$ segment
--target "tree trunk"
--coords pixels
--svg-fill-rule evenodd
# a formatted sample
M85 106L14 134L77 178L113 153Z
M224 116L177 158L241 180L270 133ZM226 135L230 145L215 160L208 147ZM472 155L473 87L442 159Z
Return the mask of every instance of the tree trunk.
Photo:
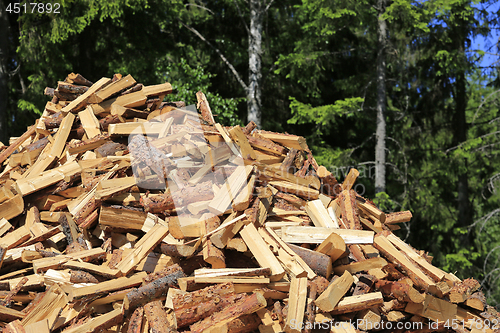
M266 8L262 8L265 4L259 0L250 0L250 18L249 41L249 46L248 50L249 56L249 80L247 92L247 103L248 113L247 117L248 122L253 121L259 129L261 126L261 77L262 79L261 66L262 40L263 16Z
M465 46L467 35L467 22L462 19L462 22L456 26L455 33L454 47L458 52L458 69L454 91L455 113L454 111L453 127L454 131L453 144L455 146L459 145L467 140L467 132L466 111L467 101L466 76L465 72L467 64L467 60L465 52ZM457 203L458 213L457 220L459 228L469 226L472 222L472 217L470 204L468 194L468 178L466 170L467 168L467 160L465 157L459 164L457 187ZM461 238L463 245L467 246L469 243L469 238L468 234L464 234ZM463 11L466 9L461 8L458 10Z
M9 56L9 40L10 28L7 13L3 2L0 2L0 76L0 141L7 145L9 144L8 139L6 122L6 118L8 103L8 65L7 67Z
M376 103L377 117L375 160L375 192L377 193L385 191L386 184L385 173L386 169L385 164L385 152L386 122L385 118L386 108L386 85L385 81L386 77L386 50L387 26L386 21L382 17L385 11L387 0L377 0L378 14L378 31L377 29L378 41L377 70L377 101Z

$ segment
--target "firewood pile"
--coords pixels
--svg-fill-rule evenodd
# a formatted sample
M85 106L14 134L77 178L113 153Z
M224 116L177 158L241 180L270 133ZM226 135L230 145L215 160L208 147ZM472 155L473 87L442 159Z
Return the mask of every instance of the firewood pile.
M334 332L372 331L409 332L455 331L460 332L493 332L498 324L498 313L487 304L476 279L462 280L432 265L431 257L405 243L392 232L413 217L409 211L386 214L352 189L360 172L352 168L342 184L323 166L318 166L303 137L260 130L252 122L245 126L224 127L216 122L204 93L197 92L198 104L192 107L180 102L162 102L173 90L169 83L144 87L128 75L103 78L94 83L73 72L54 89L46 87L45 94L51 96L40 119L21 136L0 147L0 322L4 332L133 332L310 332L319 328Z

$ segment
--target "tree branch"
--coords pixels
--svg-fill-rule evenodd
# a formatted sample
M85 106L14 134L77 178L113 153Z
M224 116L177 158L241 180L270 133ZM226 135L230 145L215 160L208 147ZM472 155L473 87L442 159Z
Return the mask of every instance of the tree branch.
M241 12L239 7L237 3L237 0L233 0L233 2L234 2L238 12L238 14L245 28L245 31L246 29L248 36L250 33L249 29L248 27Z
M219 55L222 60L229 68L237 80L246 92L247 92L248 88L247 84L243 81L239 74L234 67L227 59L221 51L211 43L200 33L194 28L186 24L180 20L178 19L181 24L186 28L192 32L212 48L213 48L215 52Z
M271 0L267 5L264 11L264 12L268 12L267 11L270 7L274 1L275 0Z

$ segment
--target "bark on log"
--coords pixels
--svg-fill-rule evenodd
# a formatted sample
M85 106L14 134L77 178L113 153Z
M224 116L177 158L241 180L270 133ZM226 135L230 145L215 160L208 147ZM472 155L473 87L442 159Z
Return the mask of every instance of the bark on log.
M124 122L124 119L117 115L109 115L104 118L100 119L99 122L102 131L108 131L108 128L110 124L115 124Z
M8 294L0 303L0 305L8 307L10 307L10 304L13 298L21 289L28 281L28 279L27 277L23 277L19 282Z
M303 259L306 264L316 273L327 278L331 275L332 271L332 260L330 256L314 251L292 244L287 243L290 248L299 256Z
M77 85L66 82L59 81L57 89L59 92L71 94L75 94L80 95L86 92L89 88L88 86Z
M171 274L151 282L132 291L127 294L124 300L124 305L125 309L130 309L138 307L143 305L153 300L161 297L166 295L169 288L177 285L177 279L184 277L186 277L182 271L178 271Z
M73 283L99 283L99 281L91 274L90 273L78 270L71 270L70 282Z
M36 124L32 126L13 143L6 149L0 153L0 164L4 162L19 146L31 136L35 134L35 132L37 124L35 123Z
M317 295L317 285L313 283L312 283L310 284L309 285L309 293L308 297L311 301L308 302L306 306L305 321L305 326L304 333L311 333L312 328L315 322L315 313L314 302L311 300L315 300Z
M252 314L244 315L237 318L233 320L227 324L227 333L248 333L256 331L261 323L260 317L254 313Z
M298 150L293 148L291 148L287 154L287 155L283 161L280 166L280 170L284 171L285 172L290 172L290 168L293 166Z
M259 293L256 293L249 296L245 296L233 304L226 307L221 311L214 314L212 316L208 317L203 320L192 325L190 327L192 333L201 333L209 328L229 322L241 316L241 315L253 313L265 307L267 303L263 295Z
M93 84L94 83L88 80L80 74L76 73L70 73L65 80L67 82L79 85L92 86Z
M226 296L234 293L234 286L232 282L214 285L195 291L180 295L178 295L172 300L175 311L194 306L197 304L208 301L216 297Z
M236 294L238 295L214 296L211 300L199 303L188 308L179 309L175 309L175 314L177 321L178 328L186 327L212 315L213 314L220 311L227 306L233 304L243 298L245 294Z
M257 126L255 122L254 121L250 121L242 130L245 135L249 135Z
M176 191L172 196L168 190L165 194L153 197L141 197L140 201L146 212L157 213L163 213L164 211L174 209L176 205L185 206L194 202L205 201L213 199L214 195L211 182L204 182L191 187L186 187L181 190Z
M148 321L150 333L158 333L177 332L176 328L172 322L168 319L166 311L163 308L161 302L158 300L147 303L144 308L145 315Z
M394 281L379 280L375 284L376 289L380 290L384 294L395 298L399 301L405 302L422 303L424 300L426 298L415 289L411 286L405 283Z
M279 198L285 200L293 205L298 208L303 209L305 209L304 208L306 204L308 202L294 195L282 192L278 192L275 196L277 198Z
M144 313L144 308L142 307L137 307L132 314L128 323L128 326L127 333L141 333L142 331L142 325Z
M356 203L356 195L354 190L343 190L339 196L339 201L342 213L342 218L349 223L349 228L352 229L362 230L361 222L360 222L358 210Z

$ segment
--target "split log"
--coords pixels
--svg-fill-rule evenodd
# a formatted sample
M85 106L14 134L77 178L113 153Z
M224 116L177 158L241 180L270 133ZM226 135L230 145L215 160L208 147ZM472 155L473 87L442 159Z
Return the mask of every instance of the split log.
M352 274L354 274L363 271L368 271L372 269L381 268L385 267L387 265L387 261L380 257L376 257L369 259L365 260L351 263L346 265L340 265L335 267L334 270L335 274L342 274L345 270Z
M179 278L185 277L184 273L179 269L168 275L153 281L130 292L126 296L124 300L124 308L127 310L141 306L153 300L167 295L168 288L176 286Z
M128 325L127 333L141 333L142 331L142 326L144 313L144 309L143 307L139 307L134 310L129 320Z
M267 303L264 297L261 293L256 293L249 296L245 296L233 304L205 319L190 326L191 333L200 333L210 328L223 325L243 315L253 313L265 307Z
M148 321L149 328L149 332L154 333L158 333L177 332L177 324L168 318L166 311L163 308L159 300L155 301L152 301L144 305L144 312L146 317Z
M94 84L92 82L88 80L80 74L76 73L71 73L66 77L65 82L67 82L73 84L82 85L90 87Z
M340 227L333 221L323 203L319 199L317 200L310 201L306 204L305 209L307 213L312 220L316 227L335 228Z
M293 278L290 285L289 300L289 305L286 323L285 326L285 332L289 333L290 332L301 332L301 326L303 322L304 315L304 311L306 306L307 298L307 276L302 278Z
M331 257L332 262L336 261L336 260L344 255L346 251L346 245L342 237L337 234L333 232L314 250L327 255Z
M129 277L122 277L111 280L109 280L92 285L80 288L74 288L70 290L69 295L69 299L74 300L80 299L90 295L103 294L111 292L136 286L142 283L143 278L147 276L147 273L141 272Z
M412 217L412 213L409 211L401 211L403 212L398 212L387 214L386 217L385 224L391 225L392 224L409 222L410 221Z
M486 304L486 299L483 293L479 291L474 293L468 298L467 299L464 304L472 308L480 311L484 311Z
M210 300L216 297L220 297L233 294L234 292L234 287L233 283L227 283L219 284L211 286L195 291L183 294L178 295L174 297L172 301L174 309L179 310L191 307L196 305Z
M362 295L356 296L349 296L342 299L331 313L334 315L355 312L370 308L376 306L383 304L384 300L381 292L373 292Z
M329 278L332 272L332 261L331 257L322 253L314 251L295 245L291 244L287 244L298 256L304 260L304 262L317 274Z
M461 282L455 284L453 288L451 289L449 294L449 298L452 303L460 303L464 302L464 301L481 287L478 281L472 278L468 278Z
M354 279L350 273L346 271L341 277L332 282L324 292L315 300L315 304L323 311L328 312L332 311L337 305L341 299L347 292L351 287L354 281Z
M67 329L63 332L68 333L75 333L98 332L119 324L123 319L123 314L121 309L116 309L107 313L91 319L82 325Z
M242 294L238 294L236 295L232 295L216 296L212 299L208 301L198 303L188 308L175 309L175 315L177 319L178 328L186 327L212 315L213 314L220 311L224 308L242 299L245 296Z
M342 191L348 190L349 191L351 190L356 180L359 175L359 171L357 169L353 168L351 168L343 183L342 184Z
M380 280L375 283L376 289L381 290L384 295L387 295L395 298L402 302L406 302L421 303L424 301L425 297L421 294L418 291L408 284L395 281L390 281Z
M262 267L267 267L271 268L271 281L277 281L281 279L285 273L283 268L269 248L253 224L247 224L240 232L240 234L245 243L261 266Z
M344 239L345 244L369 244L373 243L374 231L345 229L337 229L303 226L282 227L281 234L282 240L289 243L297 243L320 244L334 232Z
M317 294L317 285L313 283L312 282L309 286L308 302L307 303L305 315L305 326L304 333L311 333L311 329L313 326L315 322L315 313L314 304L313 300L316 300Z
M360 230L362 229L357 206L356 203L356 195L354 190L343 190L339 196L340 207L342 212L342 216L344 220L349 224L349 229L355 229Z
M225 268L226 266L224 253L213 244L210 238L205 240L202 251L204 260L208 263L211 264L212 268ZM219 216L214 216L204 221L202 226L204 230L204 234L214 231L216 228L220 226Z

